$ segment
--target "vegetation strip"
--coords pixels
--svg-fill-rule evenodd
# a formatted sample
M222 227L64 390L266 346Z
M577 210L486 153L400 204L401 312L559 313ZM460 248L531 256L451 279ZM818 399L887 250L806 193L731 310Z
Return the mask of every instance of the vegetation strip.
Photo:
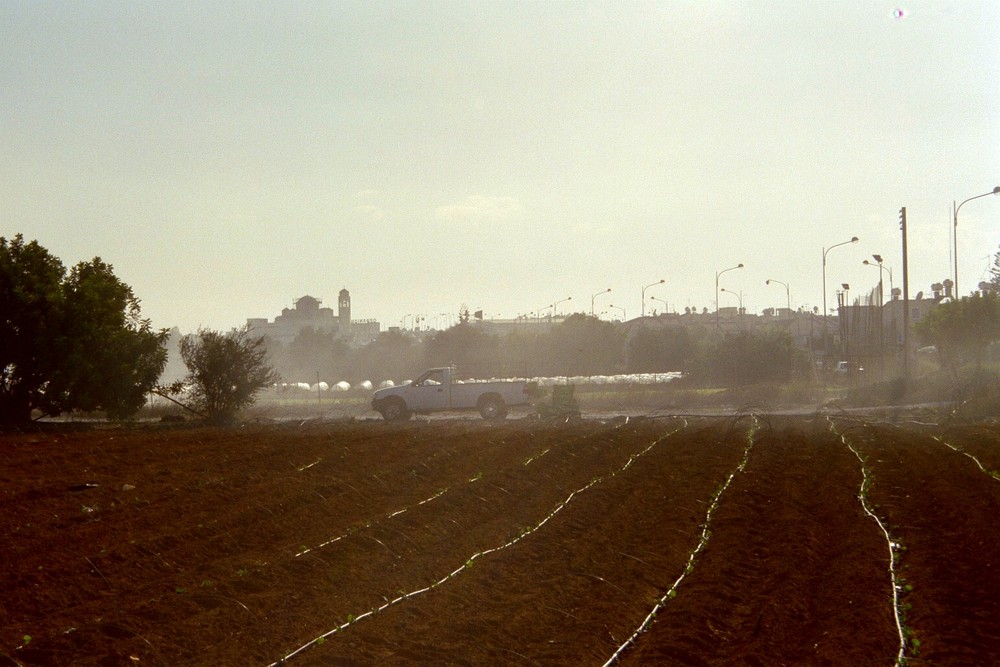
M868 494L871 484L871 480L866 460L852 443L848 439L846 435L837 432L834 423L831 419L830 424L831 431L853 452L860 462L863 479L858 496L862 505L864 512L875 521L885 536L888 545L890 557L889 562L889 569L892 587L894 616L900 643L895 665L900 666L907 664L906 651L907 642L902 620L901 604L899 598L899 592L902 588L896 569L900 544L893 539L883 522L871 509L868 502Z
M699 542L689 555L685 568L663 596L661 596L643 621L626 641L622 643L602 667L607 667L620 659L621 655L629 646L633 644L639 635L646 631L655 619L658 612L666 605L667 601L675 597L677 588L687 575L693 571L695 560L706 545L711 534L710 529L710 524L712 516L719 503L721 497L736 476L742 472L747 464L753 446L758 425L756 416L748 434L747 443L740 461L736 467L728 476L724 483L718 488L709 505L703 522Z
M936 436L932 435L930 437L934 440L948 447L954 451L963 455L971 459L975 462L982 472L986 474L996 481L1000 481L1000 472L989 470L983 466L981 462L977 457L942 439Z
M328 638L348 628L358 622L408 599L430 591L444 584L471 567L478 558L492 554L512 546L540 529L567 506L574 497L596 485L627 470L635 460L646 454L654 447L687 427L686 419L682 426L659 437L643 449L632 456L618 469L605 476L594 478L584 486L572 492L535 526L524 530L517 536L498 546L473 554L461 565L437 581L425 587L400 595L380 606L356 616L349 616L347 621L310 640L298 648L272 663L267 667L278 667L312 647L323 644Z

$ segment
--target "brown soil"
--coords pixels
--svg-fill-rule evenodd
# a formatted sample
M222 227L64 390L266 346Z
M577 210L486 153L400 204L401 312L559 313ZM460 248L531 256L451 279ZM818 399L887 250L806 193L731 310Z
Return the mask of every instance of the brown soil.
M869 475L868 501L899 547L896 552L901 614L910 664L998 664L1000 658L1000 539L992 523L1000 513L1000 482L988 472L1000 468L1000 431L981 427L907 427L835 418L759 419L640 419L555 423L519 418L498 426L464 418L389 425L376 421L258 425L227 429L193 427L55 428L0 436L0 665L336 665L435 664L601 665L617 654L619 665L894 665L900 650L886 536L861 505L862 460Z

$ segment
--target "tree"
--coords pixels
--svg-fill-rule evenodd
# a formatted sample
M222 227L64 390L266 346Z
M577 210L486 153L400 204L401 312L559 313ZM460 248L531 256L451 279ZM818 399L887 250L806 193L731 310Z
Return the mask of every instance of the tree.
M288 346L280 346L269 341L266 346L271 352L271 360L275 368L285 381L298 382L315 382L317 377L334 382L343 379L348 370L350 349L347 341L336 332L326 331L318 331L310 326L301 330Z
M375 380L388 379L399 381L415 377L422 369L419 348L414 337L406 332L394 330L379 333L376 339L351 355L351 374L354 378Z
M277 382L280 378L268 362L267 351L263 337L252 335L246 326L226 333L203 329L186 337L181 341L180 350L181 356L188 369L188 375L185 381L191 388L190 397L195 407L204 413L208 420L215 423L228 423L234 420L238 412L253 403L257 394L263 389Z
M994 292L987 292L983 294L976 294L936 306L922 319L915 323L914 328L919 338L927 345L937 346L942 364L950 366L954 372L963 362L974 362L977 371L981 368L984 355L989 344L1000 339L1000 295Z
M497 338L484 332L470 323L468 317L460 315L459 323L446 330L438 332L425 343L425 362L427 366L440 366L455 365L463 377L469 376L484 377L501 374L500 365L498 361L499 345Z
M624 334L618 326L591 316L577 313L570 316L553 328L548 338L547 358L542 361L542 373L556 375L579 375L586 376L618 373L622 371L625 347Z
M684 370L689 366L696 352L696 343L687 327L676 326L662 329L644 328L635 333L627 345L627 371L634 373L652 373Z
M742 386L766 382L783 382L789 379L794 353L794 347L789 333L784 330L770 330L756 333L744 331L709 338L704 342L693 368L693 374L703 380L722 383L731 386Z
M995 292L1000 290L1000 250L994 256L994 260L993 265L990 269L991 278L987 283L987 289Z
M128 417L144 404L145 395L153 386L166 363L166 331L154 332L148 320L141 319L139 302L129 286L115 276L111 267L98 258L77 264L67 276L63 263L35 241L26 244L20 234L10 240L0 237L0 424L29 422L35 409L47 417L74 410L103 411L113 418Z

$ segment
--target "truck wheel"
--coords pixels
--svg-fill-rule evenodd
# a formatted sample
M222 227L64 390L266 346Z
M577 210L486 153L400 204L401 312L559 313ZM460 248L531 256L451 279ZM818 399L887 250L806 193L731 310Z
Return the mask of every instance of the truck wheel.
M505 419L508 413L507 407L503 400L498 396L491 396L483 399L480 403L479 409L482 417L487 420L494 421L501 421Z
M388 422L395 421L404 421L410 418L411 414L406 408L404 401L396 397L386 400L380 411L384 420Z

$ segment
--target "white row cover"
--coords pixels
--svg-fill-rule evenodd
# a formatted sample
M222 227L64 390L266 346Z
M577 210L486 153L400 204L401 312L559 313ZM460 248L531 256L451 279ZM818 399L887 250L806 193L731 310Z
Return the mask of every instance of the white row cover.
M573 376L518 378L501 378L456 380L457 384L488 382L521 381L535 382L544 387L562 384L587 385L630 385L635 384L646 385L663 384L682 377L682 373L678 371L674 372L588 376ZM276 388L284 389L296 389L314 392L321 391L347 392L352 390L352 385L344 380L331 385L323 381L311 385L307 383L281 383ZM365 380L353 386L354 391L370 392L375 388L371 381ZM376 386L380 389L397 386L392 380L383 380ZM411 379L400 383L404 385L411 383Z

